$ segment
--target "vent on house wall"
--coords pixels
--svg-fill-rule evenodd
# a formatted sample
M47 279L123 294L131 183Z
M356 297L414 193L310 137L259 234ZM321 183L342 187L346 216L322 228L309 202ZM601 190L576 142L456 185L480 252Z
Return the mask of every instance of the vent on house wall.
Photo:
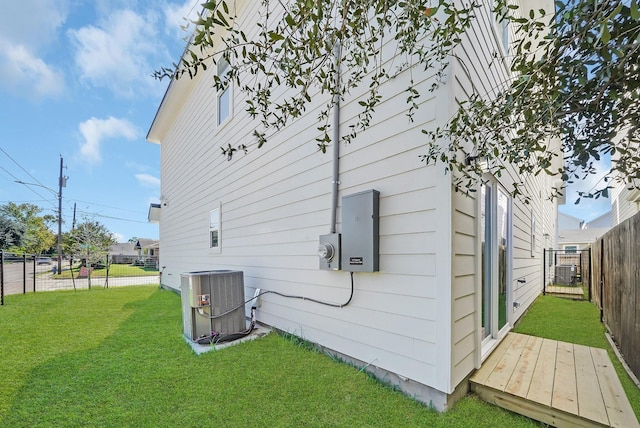
M181 294L183 313L183 330L185 335L193 340L204 335L210 335L214 332L225 334L243 331L247 328L243 302L245 301L244 294L243 271L215 270L213 271L190 272L181 275Z

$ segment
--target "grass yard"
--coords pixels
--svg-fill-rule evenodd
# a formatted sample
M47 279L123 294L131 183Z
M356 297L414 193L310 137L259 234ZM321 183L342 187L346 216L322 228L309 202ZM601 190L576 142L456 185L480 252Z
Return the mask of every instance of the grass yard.
M0 315L0 427L72 427L76 426L143 427L259 426L430 427L538 427L538 423L482 402L474 397L465 397L449 412L440 414L376 381L355 369L273 333L263 338L219 351L197 356L183 340L179 296L153 286L40 293L7 296Z
M549 296L539 296L535 302L514 330L516 332L546 338L589 346L607 349L623 387L638 419L640 419L640 390L629 377L613 351L605 336L605 327L599 320L599 311L595 305L587 301L576 301Z
M128 277L151 276L158 275L160 271L153 269L146 269L140 266L135 266L123 264L111 264L109 271L109 277ZM72 272L66 268L61 274L54 275L53 278L58 279L70 279ZM91 275L93 277L106 277L106 268L101 269L93 269ZM80 268L76 266L73 270L73 275L77 278Z

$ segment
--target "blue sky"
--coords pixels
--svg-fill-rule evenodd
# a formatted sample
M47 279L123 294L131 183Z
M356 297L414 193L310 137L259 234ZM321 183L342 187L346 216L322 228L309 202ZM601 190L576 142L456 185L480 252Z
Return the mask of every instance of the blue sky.
M577 218L588 222L600 216L611 209L611 198L590 199L586 198L581 198L579 203L575 205L575 201L579 198L578 191L592 191L604 187L603 178L609 170L611 163L610 156L606 155L601 161L595 163L596 173L588 176L583 180L575 180L575 183L570 184L566 191L566 203L557 207L560 212L571 215Z
M44 213L56 214L60 155L64 158L67 187L63 189L63 231L71 228L74 202L77 207L76 221L98 220L122 241L134 237L158 238L158 225L147 222L149 204L160 200L160 147L144 140L167 85L167 81L158 82L151 77L152 71L177 60L185 45L184 18L199 9L198 0L19 0L0 0L0 150L0 204L28 202L41 206ZM19 184L16 180L40 185L30 186Z

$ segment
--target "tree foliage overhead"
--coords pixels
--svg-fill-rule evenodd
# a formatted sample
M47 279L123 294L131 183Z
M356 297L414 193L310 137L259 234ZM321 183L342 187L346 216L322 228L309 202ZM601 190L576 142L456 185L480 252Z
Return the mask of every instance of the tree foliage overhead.
M219 91L232 82L246 94L247 111L261 122L254 132L257 146L261 147L272 133L284 127L293 119L303 114L315 91L326 94L328 102L319 115L321 136L316 141L323 152L330 142L328 120L336 97L342 97L363 84L369 91L360 103L362 110L342 139L348 142L370 124L373 112L381 100L380 86L401 71L418 66L422 69L430 69L441 78L447 65L446 60L473 18L473 10L478 6L475 2L466 7L456 7L449 1L427 1L433 6L425 6L425 1L407 0L369 0L347 1L340 0L306 1L261 0L259 28L249 29L237 27L235 1L209 0L203 3L204 12L198 20L191 50L173 68L164 68L155 73L156 78L170 77L176 79L186 75L192 77L209 65L224 61L230 65L229 73L222 78L214 76L214 84ZM397 49L390 56L400 55L396 61L386 65L383 47L389 40L397 43ZM420 95L411 84L407 89L410 114L418 105L414 102ZM222 152L229 157L237 150L248 150L247 145L227 145ZM337 62L344 74L337 80ZM280 86L291 89L283 96Z
M500 176L506 168L513 168L523 180L543 172L569 183L595 172L594 162L612 155L611 169L599 187L586 192L585 196L606 196L610 178L640 179L639 131L640 83L640 19L639 0L569 0L556 2L554 11L520 9L507 0L496 0L494 13L510 24L516 36L506 60L511 72L494 94L474 93L442 128L424 131L426 148L423 160L442 164L453 176L456 189L473 192L483 171L479 162L468 164L467 158L486 160L492 173ZM330 142L328 119L335 100L362 86L368 89L359 114L342 139L347 143L370 124L381 99L380 86L398 73L432 71L440 84L450 58L454 56L463 34L472 24L481 1L411 0L292 0L287 2L262 0L258 29L238 28L234 1L207 0L196 28L190 51L174 67L158 71L156 77L193 76L208 65L224 59L230 66L228 75L214 78L214 85L221 90L231 82L247 94L247 111L261 123L254 132L260 148L270 135L304 113L316 91L332 96L320 114L318 146L323 152ZM407 89L407 113L411 118L421 93L411 83ZM395 42L394 62L385 62L383 47L390 38ZM228 156L248 146L230 144L221 150ZM563 142L555 152L548 142L552 138ZM337 62L344 72L337 78ZM290 88L283 97L280 86ZM513 194L521 192L517 182Z
M637 0L613 0L603 1L571 0L557 3L554 15L541 11L532 11L525 16L520 16L521 10L504 8L506 2L502 0L497 5L507 11L503 18L513 23L516 31L511 68L513 79L504 83L497 97L489 98L475 93L443 128L426 134L431 138L430 150L424 159L428 161L442 161L451 170L462 171L455 184L467 189L471 187L480 164L462 165L455 155L471 145L473 157L488 160L493 173L500 174L507 164L514 165L521 177L545 173L556 176L566 182L580 180L596 172L596 163L607 155L612 157L611 169L597 186L579 193L586 197L607 196L609 183L613 178L629 182L640 177L640 13ZM562 141L561 150L552 152L545 143L550 138ZM551 168L555 156L562 156L561 167ZM443 148L438 142L442 138L450 140L450 144Z

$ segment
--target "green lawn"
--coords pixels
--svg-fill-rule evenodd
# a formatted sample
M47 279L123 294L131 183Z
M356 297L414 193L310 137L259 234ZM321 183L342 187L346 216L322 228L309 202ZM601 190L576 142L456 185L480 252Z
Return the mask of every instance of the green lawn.
M539 296L522 320L513 331L520 333L594 347L607 349L614 366L636 415L640 420L640 390L632 381L627 374L611 348L605 336L605 327L599 320L599 311L595 305L587 301L576 301L548 296Z
M72 426L147 427L257 426L432 427L531 427L540 425L533 421L484 403L473 397L464 398L449 412L440 414L376 381L355 369L273 333L263 338L219 351L196 356L183 340L179 297L171 292L147 286L29 294L8 296L0 309L0 427L68 427Z
M158 275L160 271L153 269L145 269L144 267L120 264L111 264L109 271L109 277L127 277L150 276ZM60 275L53 275L54 279L71 279L71 272L66 266ZM92 277L106 277L106 268L102 269L94 269L91 274ZM80 268L78 267L73 269L73 275L77 278Z

